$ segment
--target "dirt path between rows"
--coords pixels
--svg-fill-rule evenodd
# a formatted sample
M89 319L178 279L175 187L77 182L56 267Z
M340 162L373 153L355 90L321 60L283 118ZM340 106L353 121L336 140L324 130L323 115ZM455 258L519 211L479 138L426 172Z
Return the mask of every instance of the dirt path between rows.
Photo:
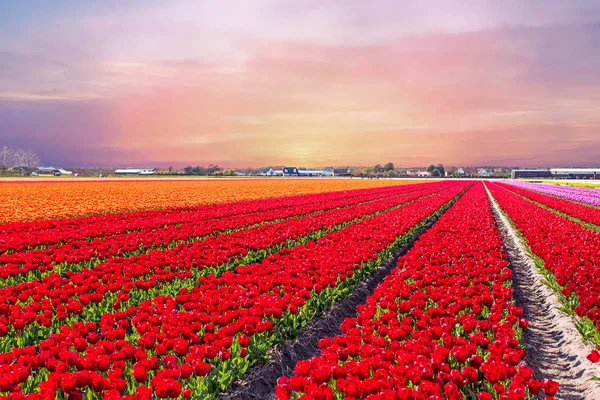
M245 379L235 383L224 393L219 396L220 400L241 399L258 400L256 399L274 399L274 392L278 379L282 376L292 376L297 361L308 359L321 353L317 343L326 336L331 337L341 334L340 326L345 319L355 317L357 313L357 306L364 303L375 289L396 266L399 258L411 249L416 240L440 218L443 213L419 230L414 237L391 258L387 260L376 270L353 290L352 295L329 307L321 316L314 319L295 339L287 341L282 348L273 350L269 355L269 360L250 369Z
M513 272L513 286L515 290L516 303L524 309L524 317L529 320L529 326L524 332L523 341L528 351L524 361L533 369L536 379L551 379L561 383L557 399L600 399L600 382L589 380L594 376L600 376L600 367L596 364L592 364L586 357L593 348L582 342L582 337L576 328L575 318L559 310L560 304L556 296L548 286L543 283L543 277L538 271L526 248L486 187L495 218L502 234Z

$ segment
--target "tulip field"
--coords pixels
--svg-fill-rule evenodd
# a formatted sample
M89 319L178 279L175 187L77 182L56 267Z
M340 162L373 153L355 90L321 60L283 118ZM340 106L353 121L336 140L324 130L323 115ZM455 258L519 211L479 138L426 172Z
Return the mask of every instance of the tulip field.
M1 182L0 187L0 223L55 219L59 218L76 217L114 212L133 211L191 207L218 203L251 200L308 194L340 191L365 188L405 185L406 181L347 179L316 180L296 179L287 180L284 184L276 179L247 179L226 179L128 180L77 180L71 181L59 180L15 182Z
M64 205L53 202L43 211L42 194L22 195L36 188L34 183L0 183L0 192L17 197L0 225L0 399L128 399L135 400L232 398L231 388L260 373L263 364L356 291L378 271L390 271L342 323L331 327L334 334L318 338L318 351L294 363L271 384L272 391L237 396L241 398L411 400L442 399L513 400L561 397L561 390L573 383L533 365L525 355L533 351L524 332L531 328L513 282L515 268L494 206L498 206L522 241L562 307L559 311L573 317L587 350L585 362L594 367L600 360L600 210L594 189L506 182L456 180L426 181L300 180L245 181L230 181L220 188L215 182L132 181L131 193L126 193L127 182L103 182L108 189L97 197L99 182L49 182L36 185L64 185ZM67 206L72 200L84 204L73 212Z

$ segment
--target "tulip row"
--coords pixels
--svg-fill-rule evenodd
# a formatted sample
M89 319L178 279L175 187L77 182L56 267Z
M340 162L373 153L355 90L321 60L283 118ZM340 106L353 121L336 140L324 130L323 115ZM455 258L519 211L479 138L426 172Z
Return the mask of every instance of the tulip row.
M269 199L190 208L105 215L91 217L20 223L0 225L0 253L22 251L29 248L43 246L49 246L76 240L82 240L141 231L147 232L162 227L172 226L191 221L197 222L259 212L294 207L304 204L312 204L379 193L384 195L401 190L411 190L425 185L419 184L406 187L394 187L375 189L365 189L342 192L328 193L290 197L277 199Z
M251 178L237 179L165 179L112 180L67 182L63 180L46 182L0 182L0 224L21 221L46 220L112 213L116 213L184 207L189 208L203 205L302 195L315 193L336 192L355 189L408 185L424 181L414 180L322 179L255 179Z
M544 387L547 396L554 396L558 387L553 381L542 382L533 378L531 368L521 365L525 352L519 344L521 329L527 327L527 321L521 317L522 310L513 304L512 276L500 233L494 222L487 196L482 183L477 183L420 238L409 252L399 259L398 265L359 309L358 317L344 320L341 326L342 335L320 340L321 355L297 363L293 376L280 378L276 392L277 399L389 399L408 400L476 398L482 400L501 399L520 400L539 394Z
M600 242L600 233L585 227L580 224L537 205L497 184L490 184L489 189L504 212L527 242L540 270L545 276L550 286L557 294L565 309L578 316L578 329L586 339L597 345L600 344L600 304L598 300L600 293L600 254L597 247Z
M116 312L106 312L98 323L79 322L71 326L65 326L38 345L15 349L0 355L0 391L27 394L26 398L39 399L45 398L94 399L206 398L215 396L254 364L265 357L269 348L297 333L323 309L348 294L357 283L381 264L382 260L413 237L416 231L456 200L469 184L461 182L448 189L423 199L368 217L323 237L269 256L258 264L240 266L220 276L208 275L180 289L176 295L161 295Z
M547 195L530 190L520 188L513 185L499 184L500 186L510 190L535 202L564 214L566 216L574 217L583 222L595 225L595 227L600 227L600 208L597 208L556 197L555 196Z
M562 197L571 200L595 206L600 206L600 188L573 187L568 185L547 184L543 184L514 181L509 181L510 184L516 186L555 196Z
M76 271L86 268L91 268L104 260L114 257L126 257L172 247L199 240L209 235L216 235L233 230L237 230L259 224L270 223L287 219L375 200L386 197L426 189L417 184L413 188L405 186L395 190L388 189L384 193L378 192L345 198L341 195L312 196L310 204L301 202L294 206L279 206L261 211L240 214L236 212L229 216L207 219L205 213L193 212L183 212L172 215L171 222L157 229L153 223L145 229L120 234L108 235L102 237L78 239L45 248L0 255L0 282L4 285L14 285L21 282L44 278L54 271L63 274L67 271ZM154 222L157 218L143 218L148 222Z
M238 265L261 260L268 255L279 251L285 246L289 247L321 237L331 230L336 230L366 217L406 203L457 185L453 183L433 184L426 190L411 192L370 202L267 225L263 225L218 236L211 236L201 241L183 244L168 250L152 252L128 258L114 258L92 268L68 273L63 277L56 273L41 279L0 288L0 298L5 304L0 306L0 349L6 350L12 347L35 344L66 324L89 321L97 321L106 312L119 309L122 303L135 305L161 294L175 293L187 283L195 281L202 276L221 273Z

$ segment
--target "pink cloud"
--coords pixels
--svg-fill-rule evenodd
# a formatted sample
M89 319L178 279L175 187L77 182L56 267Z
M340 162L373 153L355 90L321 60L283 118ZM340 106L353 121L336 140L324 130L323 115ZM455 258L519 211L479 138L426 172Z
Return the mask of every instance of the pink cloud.
M223 36L215 35L215 43L185 22L178 30L155 9L145 10L137 24L123 25L134 13L114 20L102 15L85 29L99 55L65 60L48 57L21 57L10 51L0 64L7 78L0 78L1 127L13 132L10 141L23 134L38 137L58 130L51 108L63 109L60 135L76 149L86 144L88 162L94 150L107 155L92 158L114 164L122 158L166 164L216 162L233 166L290 163L309 165L371 163L389 159L403 165L425 164L431 159L458 164L485 163L489 160L530 164L575 161L593 162L590 151L597 148L593 133L600 125L600 80L597 74L600 58L594 47L600 37L600 27L575 25L527 27L507 26L465 31L451 24L411 35L370 27L364 38L338 40L351 30L359 5L354 4L335 24L349 26L340 37L328 37L319 22L314 37L302 27L287 31L280 20L273 29L263 28L239 15L241 29L230 28ZM316 4L302 16L329 15L342 3L328 2L321 6ZM101 33L113 28L130 44L108 43ZM156 19L159 30L165 30L165 41L146 34ZM38 122L33 125L14 115L33 104L30 117ZM266 15L288 15L286 7L269 11L255 11L259 21ZM98 113L103 121L102 129L92 128L94 140L85 139ZM188 21L183 8L169 11L174 20ZM75 104L92 111L93 116L78 119ZM60 42L64 32L55 32L50 40ZM165 42L174 43L177 49L167 49ZM543 150L531 143L545 142ZM145 49L141 37L150 40ZM376 23L376 14L367 16ZM246 29L255 35L243 35Z

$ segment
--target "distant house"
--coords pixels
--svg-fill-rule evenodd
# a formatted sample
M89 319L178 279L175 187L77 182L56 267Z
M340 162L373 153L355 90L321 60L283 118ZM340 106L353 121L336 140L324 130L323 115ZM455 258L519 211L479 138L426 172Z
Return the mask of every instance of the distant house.
M335 172L333 169L329 168L328 169L318 170L298 169L298 176L335 176Z
M484 169L479 169L478 171L478 175L481 177L487 177L492 176L492 174L486 170Z
M58 176L61 174L60 173L59 169L52 167L38 167L37 171L36 172L40 175L53 175Z
M308 177L315 176L335 176L336 174L333 168L328 168L320 170L306 169L302 169L295 167L291 167L287 166L280 170L274 170L273 168L269 168L269 169L260 173L261 176L304 176Z
M352 176L352 169L350 168L335 168L333 171L333 175L336 176Z
M596 179L600 178L600 168L551 168L549 169L513 169L511 173L511 178L515 179L518 178L548 178L573 179Z
M419 171L415 174L419 177L427 177L431 176L431 173L427 171Z
M464 170L463 169L459 167L458 169L454 170L447 170L445 171L445 175L446 177L453 176L457 176L461 177L466 175Z
M143 168L139 169L133 168L128 168L124 169L119 169L115 170L115 174L120 175L153 175L157 173L157 169L155 168Z
M299 176L298 168L296 167L292 167L286 166L285 168L284 166L282 172L283 176Z
M56 176L65 175L72 175L73 173L74 172L70 171L64 169L51 167L39 167L36 172L36 175L52 175Z
M275 170L272 168L268 168L270 169L261 172L260 175L261 176L281 176L283 175L283 171L281 170Z

